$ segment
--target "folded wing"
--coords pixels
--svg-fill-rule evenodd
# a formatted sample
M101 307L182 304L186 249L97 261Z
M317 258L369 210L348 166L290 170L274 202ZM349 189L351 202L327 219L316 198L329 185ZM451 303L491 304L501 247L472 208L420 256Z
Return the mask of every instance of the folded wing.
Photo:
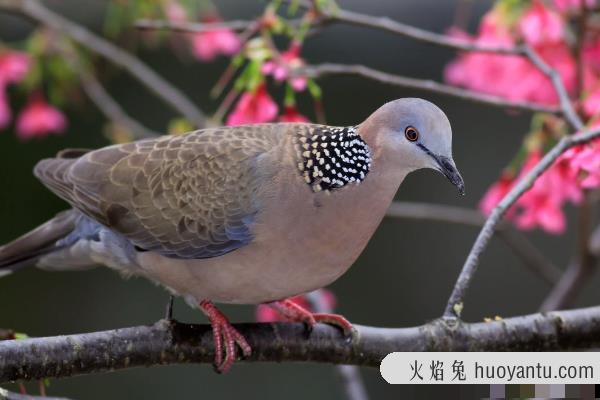
M167 256L183 258L205 258L219 256L248 244L252 239L251 226L261 206L256 195L265 176L257 170L260 158L268 155L280 138L273 124L241 127L210 129L179 136L166 136L162 138L112 146L86 153L77 158L58 158L43 160L35 167L35 175L55 193L85 214L126 237L140 249L156 251Z

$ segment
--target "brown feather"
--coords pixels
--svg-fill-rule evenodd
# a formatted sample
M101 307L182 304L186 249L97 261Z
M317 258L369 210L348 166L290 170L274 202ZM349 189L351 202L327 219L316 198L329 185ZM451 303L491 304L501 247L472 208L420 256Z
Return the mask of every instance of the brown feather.
M71 209L58 214L52 219L28 233L3 246L0 247L0 269L5 268L12 269L18 264L22 264L27 261L32 261L28 264L33 264L33 260L40 256L56 249L56 242L66 236L74 229L80 213L75 210Z
M220 255L246 244L251 238L249 225L259 209L251 194L256 191L264 177L256 169L257 158L273 150L286 135L278 125L258 125L250 126L208 129L179 136L169 136L109 147L86 153L76 159L43 159L35 168L35 175L53 191L85 214L129 238L134 244L146 250L153 250L165 255L189 258L202 258Z

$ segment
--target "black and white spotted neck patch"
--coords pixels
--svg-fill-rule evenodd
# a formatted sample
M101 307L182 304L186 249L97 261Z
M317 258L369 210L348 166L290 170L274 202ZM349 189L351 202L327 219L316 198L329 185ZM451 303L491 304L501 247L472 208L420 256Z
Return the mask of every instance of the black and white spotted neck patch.
M314 192L335 190L352 183L357 184L364 180L369 172L371 165L371 153L367 144L358 133L356 127L334 127L320 126L315 129L309 129L298 136L296 141L298 148L299 158L298 167L306 183L310 185Z

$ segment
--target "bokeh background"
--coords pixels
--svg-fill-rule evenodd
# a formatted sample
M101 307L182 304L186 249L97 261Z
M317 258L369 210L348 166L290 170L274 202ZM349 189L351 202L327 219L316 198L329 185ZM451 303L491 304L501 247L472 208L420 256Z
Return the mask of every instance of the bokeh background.
M439 316L477 232L474 228L428 222L385 220L358 261L349 272L330 287L338 297L338 311L357 324L393 327L420 325ZM321 80L328 123L346 125L359 123L383 102L400 97L419 96L433 101L446 111L453 125L455 158L467 184L467 197L460 197L443 177L431 171L418 171L408 177L397 194L397 200L430 202L475 208L486 188L497 178L500 170L517 151L529 124L529 115L512 113L443 96L384 85L352 77L332 77ZM123 280L112 271L102 268L86 272L52 273L31 269L0 280L0 326L37 336L77 333L152 323L162 317L168 296L164 290L142 279ZM238 395L250 399L326 399L343 397L332 366L309 364L239 364L226 376L215 375L209 365L191 365L156 367L51 381L50 394L81 399L233 398ZM69 130L64 134L22 144L9 129L0 134L0 243L6 242L33 228L67 206L47 190L30 174L35 163L65 147L100 147L109 143L102 134L103 118L89 103L68 111ZM334 25L308 41L303 55L312 62L360 63L402 75L441 80L444 65L454 56L453 52L365 28ZM464 317L471 322L498 315L504 317L535 312L550 288L523 266L503 243L495 239L484 256L466 302ZM185 92L209 114L219 106L207 93L228 62L224 58L212 64L182 63L168 49L141 51L140 57ZM450 0L339 0L343 8L391 18L441 33L452 25L456 3ZM126 74L113 74L106 87L127 111L151 127L159 131L174 114ZM467 386L387 386L376 369L361 369L371 399L452 397L468 397L475 389ZM55 0L46 2L52 8L100 32L106 4L101 0ZM557 266L566 266L575 247L575 234L571 228L561 237L538 232L527 234ZM222 0L214 1L225 19L253 17L261 12L265 2L258 0ZM14 40L27 34L30 25L15 16L0 15L0 38ZM174 317L182 321L205 322L201 314L177 300ZM234 322L254 319L254 307L222 306ZM597 276L581 295L577 305L591 305L600 303ZM480 16L492 2L474 0L469 25L472 32Z

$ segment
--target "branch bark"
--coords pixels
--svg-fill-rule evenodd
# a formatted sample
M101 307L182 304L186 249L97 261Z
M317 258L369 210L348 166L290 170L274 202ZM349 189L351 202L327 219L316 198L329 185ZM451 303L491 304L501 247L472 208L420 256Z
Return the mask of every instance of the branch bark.
M37 0L0 0L0 8L13 13L21 15L64 34L82 46L104 57L113 63L124 68L135 78L157 96L199 128L204 127L205 123L205 115L185 95L132 54L116 46L80 25L50 10Z
M106 90L96 78L94 75L80 71L80 77L83 89L87 95L104 115L111 121L122 125L132 133L134 139L151 138L160 136L160 134L146 127L138 121L127 114L120 105Z
M201 23L199 22L180 22L164 20L150 19L142 19L135 22L135 27L142 30L166 30L184 33L196 33L213 31L216 29L229 29L239 31L243 31L257 23L253 20L233 20L218 22Z
M541 351L583 349L600 345L600 306L575 310L527 315L491 322L465 323L455 319L439 319L418 327L406 328L380 328L355 325L359 333L357 339L352 343L345 339L337 328L319 323L307 339L304 324L286 323L256 324L236 324L236 328L246 338L253 349L252 357L244 361L257 362L305 361L378 367L385 355L395 351ZM0 382L64 377L145 366L187 363L210 363L215 359L210 325L193 325L160 319L156 324L93 333L0 342Z
M544 112L556 114L561 113L561 109L557 107L538 104L530 102L510 101L500 97L483 94L430 80L414 78L393 74L381 71L362 65L353 65L329 63L320 64L307 66L296 72L299 74L305 74L310 77L317 78L329 75L356 75L382 83L395 86L422 90L433 93L437 93L451 96L465 100L508 109L521 110L533 112Z
M542 174L567 150L576 145L586 143L600 136L600 129L593 129L563 138L523 177L517 183L493 210L480 232L465 262L449 299L444 313L445 317L459 317L463 306L464 296L475 273L478 265L480 256L486 248L496 228L509 208L528 190L532 187L537 178Z

